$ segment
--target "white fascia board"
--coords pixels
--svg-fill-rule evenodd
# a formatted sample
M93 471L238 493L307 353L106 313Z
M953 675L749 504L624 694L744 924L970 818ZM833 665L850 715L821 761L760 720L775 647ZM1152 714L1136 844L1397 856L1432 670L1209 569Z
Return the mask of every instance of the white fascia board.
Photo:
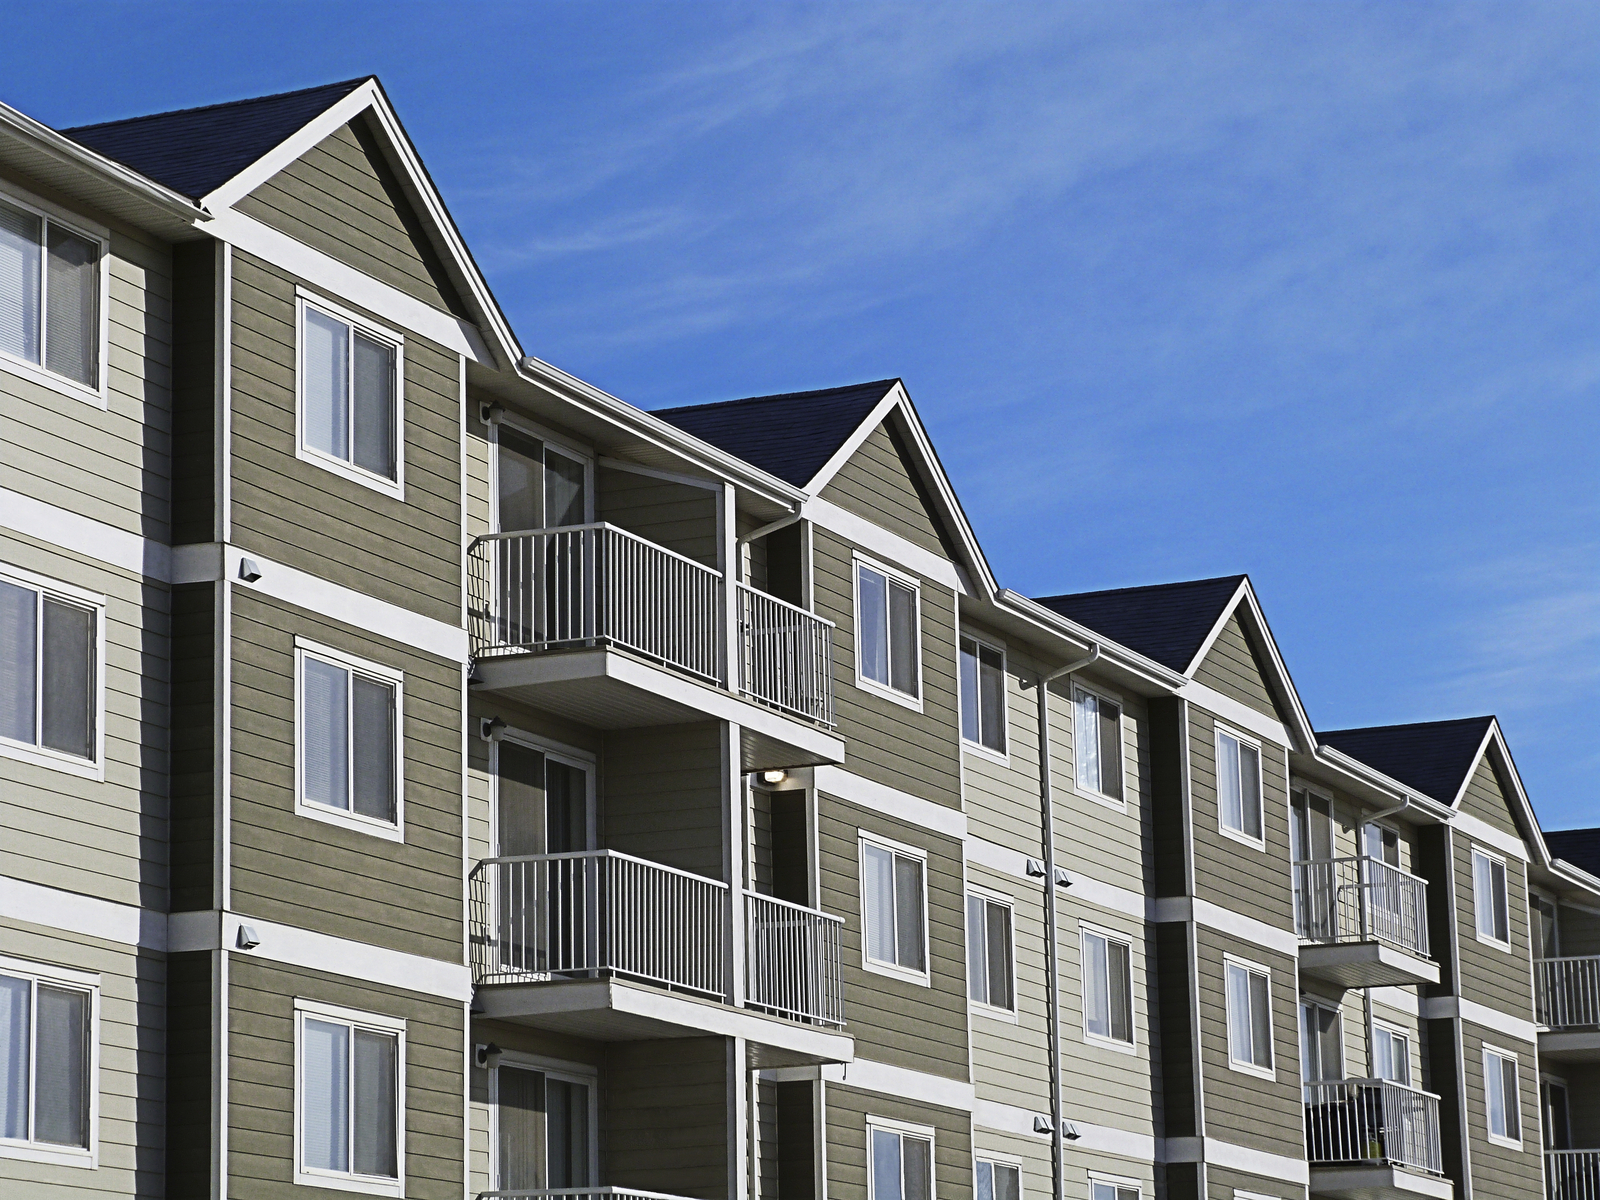
M0 875L0 912L5 918L114 943L151 950L166 950L168 939L168 915L158 911L63 890Z
M846 1064L823 1066L822 1078L829 1082L862 1089L890 1097L923 1102L949 1109L971 1113L975 1105L975 1091L972 1083L878 1062L858 1057Z
M1565 882L1591 893L1596 899L1600 901L1600 879L1579 867L1559 858L1552 858L1550 862L1550 870Z
M1178 690L1177 694L1197 706L1246 731L1286 748L1292 744L1290 732L1281 722L1258 712L1254 709L1203 684L1191 680Z
M1497 728L1497 721L1492 717L1469 766L1465 772L1456 792L1450 803L1450 807L1458 812L1472 781L1478 766L1494 738Z
M818 791L919 827L964 842L967 836L967 821L964 813L859 776L840 767L827 765L814 767L813 785Z
M1499 767L1504 778L1509 779L1524 829L1531 832L1532 860L1548 867L1551 859L1537 816L1523 785L1497 718L1492 718L1482 753L1490 754ZM1460 796L1464 797L1469 776L1462 788Z
M1411 808L1441 823L1451 822L1455 815L1449 807L1423 794L1330 746L1319 744L1313 756L1320 764L1347 776L1364 785L1392 794L1393 803L1407 802Z
M1522 839L1507 833L1468 813L1458 812L1450 823L1465 836L1476 842L1490 846L1508 857L1527 863L1531 861L1527 848Z
M1001 589L995 595L995 603L1009 610L1014 615L1056 635L1081 643L1085 647L1100 645L1102 659L1147 680L1156 686L1175 692L1189 682L1186 677L1047 608L1033 599L1009 589Z
M958 593L966 592L960 574L955 564L901 536L819 497L812 497L804 502L800 512L804 518L880 558L886 559L909 572L939 583Z
M1241 603L1246 604L1250 623L1267 651L1272 679L1268 680L1269 688L1275 682L1289 701L1292 732L1297 738L1288 744L1289 748L1307 753L1314 751L1318 744L1315 733L1247 576L1242 579L1235 594L1222 611L1213 627L1183 674L1190 678L1212 648L1229 618L1237 612ZM1253 631L1247 627L1244 632L1247 636Z

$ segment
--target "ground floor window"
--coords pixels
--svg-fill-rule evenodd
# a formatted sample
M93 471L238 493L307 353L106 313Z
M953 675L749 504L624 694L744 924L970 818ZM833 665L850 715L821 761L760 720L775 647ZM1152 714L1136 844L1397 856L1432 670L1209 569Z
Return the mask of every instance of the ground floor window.
M97 989L90 976L64 973L13 960L0 960L0 1146L13 1143L87 1151L91 1148L96 1032Z

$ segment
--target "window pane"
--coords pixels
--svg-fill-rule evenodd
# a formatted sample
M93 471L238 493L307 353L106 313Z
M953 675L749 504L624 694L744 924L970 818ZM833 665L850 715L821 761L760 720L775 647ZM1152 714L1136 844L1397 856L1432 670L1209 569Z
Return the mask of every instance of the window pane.
M981 711L982 744L1000 754L1006 751L1005 724L1005 680L1002 657L997 651L984 647L979 650L980 668L979 672Z
M1239 744L1239 778L1240 800L1243 822L1243 831L1250 836L1259 838L1262 834L1261 817L1260 762L1259 751L1253 747Z
M1118 1200L1116 1186L1097 1181L1093 1183L1091 1191L1093 1200Z
M1221 818L1225 827L1245 833L1243 810L1241 800L1241 784L1239 766L1239 742L1225 733L1218 736L1217 787Z
M1101 775L1101 791L1110 798L1121 800L1123 796L1122 777L1121 713L1119 706L1101 699L1098 704L1099 721L1098 726L1099 756Z
M395 477L395 431L396 427L395 368L395 352L393 347L356 333L354 337L354 464L390 479Z
M975 1200L995 1200L994 1196L993 1177L994 1172L992 1164L982 1161L978 1161L975 1168Z
M92 758L94 733L92 710L94 687L94 614L89 610L46 598L43 605L43 648L42 745L84 758Z
M585 463L548 449L545 455L545 507L547 527L561 527L584 524L586 517L585 482Z
M987 910L988 992L988 1004L1007 1010L1012 1009L1011 910L1004 905L984 902Z
M1107 970L1109 993L1110 1036L1115 1039L1131 1043L1133 1039L1131 1003L1131 973L1130 950L1126 944L1108 940L1107 947Z
M892 581L889 586L889 616L891 636L891 687L909 695L916 695L918 691L918 661L915 592Z
M1230 1058L1238 1061L1251 1062L1251 1037L1249 974L1242 968L1229 964L1226 969L1226 1001Z
M349 673L343 669L308 657L304 659L302 750L305 800L348 810L348 693Z
M349 327L343 323L307 307L304 318L303 379L305 439L307 445L339 459L349 460L348 421Z
M1474 854L1474 901L1477 932L1486 937L1495 937L1495 922L1493 910L1493 887L1491 875L1492 861L1480 854Z
M903 1152L903 1190L904 1200L931 1200L931 1145L927 1140L906 1136L902 1138Z
M988 994L988 955L986 943L987 927L985 916L986 903L981 897L967 896L969 998L986 1003Z
M872 1135L873 1200L901 1200L901 1171L900 1140L899 1135L874 1128Z
M1252 1039L1251 1044L1252 1062L1257 1066L1268 1067L1272 1065L1271 1032L1271 1017L1268 993L1268 981L1266 977L1252 972L1249 976Z
M1493 901L1494 937L1501 942L1509 941L1506 866L1497 862L1492 864L1491 875L1493 887Z
M896 855L895 862L896 923L897 961L901 966L920 971L925 969L923 926L923 866L919 860Z
M1083 982L1085 1018L1088 1031L1098 1036L1111 1037L1111 1024L1109 1008L1109 996L1107 940L1096 934L1086 932L1083 936Z
M1486 1102L1490 1132L1499 1136L1506 1136L1507 1107L1504 1086L1505 1081L1500 1057L1490 1053L1486 1058Z
M553 1188L577 1188L589 1186L589 1090L587 1086L573 1082L549 1080L547 1085L549 1097L548 1130L549 1180L546 1186Z
M28 980L0 975L0 1137L20 1140L27 1137L27 1100L29 1093L29 1034L31 1019L31 984Z
M395 821L395 689L388 684L357 675L352 680L354 740L354 810L363 815L390 822Z
M1505 1136L1511 1139L1521 1139L1520 1128L1519 1093L1516 1061L1509 1058L1500 1059L1500 1064L1503 1080L1501 1089L1504 1097L1505 1119Z
M876 846L864 846L865 904L864 923L868 957L882 962L895 963L893 854Z
M537 1189L544 1186L542 1175L544 1163L544 1076L538 1072L502 1066L496 1070L497 1119L499 1142L499 1187L504 1190Z
M35 740L37 608L38 593L0 581L0 736L32 744Z
M307 1018L303 1025L303 1047L301 1112L302 1116L302 1143L305 1167L335 1171L348 1171L348 1099L349 1027Z
M1097 792L1101 790L1101 769L1099 753L1097 698L1091 694L1079 692L1076 698L1074 709L1074 742L1077 760L1076 771L1078 783L1081 788Z
M48 302L45 363L47 369L89 386L96 386L99 342L98 301L98 244L68 232L52 224L48 234Z
M39 985L38 994L36 1062L35 1139L44 1143L87 1147L87 1031L89 1011L89 994L82 991Z
M354 1039L355 1127L354 1149L356 1173L396 1178L397 1037L358 1029Z
M976 643L968 639L962 639L958 660L961 712L961 734L964 739L976 742L980 740L978 661Z
M1020 1170L1016 1167L996 1163L993 1168L994 1184L994 1200L1020 1200Z
M889 681L889 660L887 580L882 574L860 565L858 572L860 603L859 626L861 672L864 678L887 685Z
M514 532L543 528L543 522L539 481L541 474L542 450L541 443L522 436L502 424L498 431L497 470L499 531Z
M39 363L40 261L41 222L38 217L0 203L0 351L35 363Z
M1342 1042L1340 1022L1340 1013L1317 1006L1314 1010L1317 1016L1320 1053L1320 1078L1327 1080L1343 1079L1344 1074L1342 1056Z

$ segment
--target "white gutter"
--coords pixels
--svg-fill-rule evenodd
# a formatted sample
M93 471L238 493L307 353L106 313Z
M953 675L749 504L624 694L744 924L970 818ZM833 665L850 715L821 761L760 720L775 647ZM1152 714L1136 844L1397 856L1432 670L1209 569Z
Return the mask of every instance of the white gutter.
M1001 589L996 595L996 602L1010 609L1015 615L1057 635L1091 646L1104 647L1104 659L1149 680L1153 684L1176 692L1189 682L1187 676L1166 667L1129 648L1105 640L1103 635L1057 613L1034 600L1010 589Z

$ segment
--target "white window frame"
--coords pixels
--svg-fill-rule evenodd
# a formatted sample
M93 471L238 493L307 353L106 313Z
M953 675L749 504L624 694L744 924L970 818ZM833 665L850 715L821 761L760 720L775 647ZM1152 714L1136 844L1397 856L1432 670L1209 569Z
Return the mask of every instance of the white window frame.
M1512 898L1511 893L1512 875L1507 858L1475 843L1471 847L1471 864L1473 895L1473 920L1475 937L1480 943L1508 953L1511 951L1511 924ZM1508 937L1503 941L1483 932L1480 919L1486 900L1479 892L1477 863L1480 858L1499 866L1505 879L1505 924ZM1488 903L1492 905L1492 896L1487 898ZM1491 924L1494 913L1490 910Z
M1217 809L1218 828L1221 835L1251 848L1264 851L1266 847L1265 792L1265 754L1260 740L1233 727L1216 721L1214 728L1213 746L1214 764L1213 787ZM1255 750L1258 762L1256 803L1261 834L1255 837L1243 831L1230 828L1224 819L1224 806L1221 791L1222 736L1230 737L1244 746L1249 746ZM1241 806L1245 800L1241 794Z
M975 1013L993 1019L1014 1023L1018 1021L1017 967L1016 962L1016 915L1015 900L1004 893L976 885L969 884L966 890L967 899L980 899L987 903L1004 907L1009 912L1007 959L1009 974L1009 990L1012 1001L1011 1008L1003 1008L971 997L970 962L968 966L969 977L967 984L969 1009ZM965 902L963 908L963 924L970 922ZM971 931L968 927L966 941L970 943ZM926 879L925 875L924 899L926 904ZM987 924L984 933L987 939Z
M1118 1176L1100 1171L1089 1171L1088 1176L1088 1193L1090 1200L1094 1198L1094 1189L1096 1184L1108 1186L1114 1189L1132 1189L1141 1200L1143 1196L1142 1184L1139 1180L1129 1177Z
M64 395L104 410L109 409L109 287L111 256L110 230L6 182L0 182L0 198L10 205L29 212L99 246L97 266L97 387L93 388L48 370L43 364L45 329L41 320L41 363L35 364L0 350L0 369ZM48 305L48 230L41 225L41 233L45 240L42 253L41 310Z
M84 991L89 994L89 1022L86 1069L88 1148L62 1146L34 1141L0 1138L0 1158L91 1169L99 1166L98 1126L100 1110L99 1068L100 1062L101 974L7 957L0 957L0 973L32 980L34 997L40 983ZM35 1052L37 1004L30 1005L30 1093L27 1100L31 1127L33 1116L32 1084L34 1077L32 1057Z
M855 683L859 688L918 712L924 711L923 643L921 625L921 580L915 577L856 551L852 553L851 575L854 604ZM909 588L913 591L913 616L916 639L916 694L909 694L866 677L862 669L862 614L860 572L862 565ZM889 614L886 608L886 631L892 643L892 630L888 629Z
M1223 1000L1224 1016L1224 1036L1227 1042L1226 1050L1230 1069L1268 1080L1276 1080L1277 1074L1276 1031L1274 1018L1272 970L1262 964L1231 954L1224 954ZM1271 1061L1267 1067L1259 1066L1248 1060L1234 1058L1231 1031L1232 1024L1228 998L1227 973L1229 965L1266 978L1268 1029L1269 1035L1268 1044Z
M500 516L500 457L501 451L500 428L507 427L520 436L539 441L546 448L553 448L559 454L582 463L585 468L585 523L595 522L596 486L595 472L596 454L592 448L567 440L547 428L508 411L498 418L490 427L490 480L491 530L496 533L513 532L503 529Z
M1377 1031L1381 1031L1391 1038L1399 1038L1404 1042L1405 1048L1406 1079L1401 1085L1411 1087L1414 1076L1411 1061L1411 1052L1413 1044L1413 1035L1407 1029L1395 1022L1376 1017L1371 1019L1371 1031L1369 1035L1368 1060L1368 1068L1376 1078L1375 1048Z
M295 328L296 458L399 500L404 500L405 446L404 414L406 397L403 335L326 298L296 286ZM307 378L304 359L305 343L305 316L308 309L313 309L389 346L394 352L395 376L394 446L396 473L393 480L312 447L307 443L305 392ZM353 410L355 399L352 385L348 401Z
M1571 1105L1571 1090L1565 1077L1546 1071L1541 1070L1538 1075L1539 1094L1538 1098L1542 1136L1548 1141L1549 1135L1546 1119L1547 1115L1545 1099L1545 1089L1547 1085L1561 1088L1566 1096L1566 1117L1565 1140L1570 1144L1572 1140L1570 1111Z
M406 1167L405 1163L407 1099L406 1062L406 1020L296 997L294 997L293 1180L295 1184L390 1197L403 1197L405 1193ZM303 1116L304 1022L307 1017L363 1028L396 1036L396 1179L359 1175L352 1172L333 1172L303 1166ZM353 1107L348 1116L353 1128L356 1117Z
M1082 1033L1086 1043L1127 1054L1136 1054L1138 1046L1135 997L1133 976L1134 966L1134 942L1131 936L1105 927L1079 920L1079 978L1081 1021ZM1128 983L1130 1040L1125 1042L1111 1037L1094 1033L1089 1030L1087 1020L1088 1015L1086 973L1087 956L1085 938L1091 934L1110 942L1116 942L1128 948L1129 979ZM1107 1000L1108 1008L1110 999L1108 992Z
M1233 1191L1232 1196L1232 1200L1281 1200L1281 1197L1274 1196L1270 1196L1264 1193L1259 1193L1240 1189L1236 1187Z
M1485 1128L1488 1140L1493 1144L1520 1151L1523 1145L1524 1120L1521 1105L1520 1055L1486 1043L1482 1047L1482 1060L1485 1113ZM1516 1081L1516 1096L1507 1098L1507 1104L1514 1104L1519 1136L1514 1139L1494 1132L1492 1128L1492 1118L1489 1101L1490 1060L1493 1056L1514 1063L1514 1077Z
M499 1105L499 1071L502 1066L542 1073L548 1079L585 1085L589 1088L589 1171L591 1179L599 1179L599 1154L598 1069L591 1065L510 1051L501 1051L489 1072L489 1127L491 1178L496 1188L503 1187L500 1156ZM544 1177L548 1180L548 1143Z
M0 737L0 756L96 781L105 780L106 596L7 564L0 563L0 580L94 611L95 620L94 757L90 760L46 747L37 741L31 744ZM42 736L42 630L36 627L35 656L35 738Z
M501 743L506 741L540 753L549 761L554 761L584 772L586 783L586 845L592 849L598 845L597 801L598 756L590 752L534 734L514 726L508 726L490 743L487 766L490 783L489 844L492 856L500 856L499 799L499 756Z
M1021 1157L1000 1152L983 1149L974 1149L974 1160L973 1197L977 1196L977 1165L984 1162L993 1168L998 1167L1016 1170L1018 1177L1017 1200L1025 1200L1025 1165Z
M1009 765L1009 750L1011 743L1009 728L1009 668L1007 652L1004 644L970 631L958 631L958 667L962 641L971 640L978 646L997 652L1001 657L1000 669L1002 686L1000 719L1001 735L1005 750L998 751L978 741L967 738L965 734L961 734L961 744L964 751L980 756L1001 765ZM978 667L980 738L982 734L981 674L982 668L981 658ZM958 668L958 704L961 700L959 694L960 682Z
M404 680L403 672L298 636L294 640L294 797L296 814L396 842L404 842L405 753ZM305 799L304 728L304 660L310 657L393 686L395 695L394 753L395 821L391 823L348 810L342 810ZM353 755L353 743L347 751Z
M1071 714L1073 761L1071 780L1072 790L1077 794L1118 812L1127 813L1128 780L1126 746L1126 704L1121 696L1104 688L1090 685L1074 679L1071 696ZM1080 694L1092 695L1098 699L1118 706L1118 745L1119 751L1117 768L1121 778L1122 799L1118 800L1103 792L1081 785L1078 781L1078 765L1081 752L1080 739L1083 735L1078 722L1078 698Z
M929 890L928 851L860 829L858 840L858 868L861 921L861 949L863 970L931 988L931 942L928 918ZM896 854L919 859L922 864L922 955L925 968L920 971L869 957L868 910L866 884L865 853L868 845Z
M916 1124L868 1114L865 1121L866 1137L866 1167L868 1200L893 1200L876 1196L873 1166L873 1132L877 1130L926 1140L929 1144L929 1200L937 1200L937 1144L934 1127Z
M1296 1008L1297 1027L1300 1033L1300 1043L1297 1049L1301 1062L1301 1074L1304 1078L1305 1025L1305 1008L1310 1008L1335 1016L1338 1041L1338 1056L1340 1073L1336 1080L1320 1079L1314 1082L1326 1082L1341 1081L1349 1078L1345 1024L1345 1016L1342 1002L1311 993L1303 993L1299 996ZM1270 982L1269 978L1269 1011L1270 1007ZM1369 1043L1368 1052L1370 1060L1371 1048Z

